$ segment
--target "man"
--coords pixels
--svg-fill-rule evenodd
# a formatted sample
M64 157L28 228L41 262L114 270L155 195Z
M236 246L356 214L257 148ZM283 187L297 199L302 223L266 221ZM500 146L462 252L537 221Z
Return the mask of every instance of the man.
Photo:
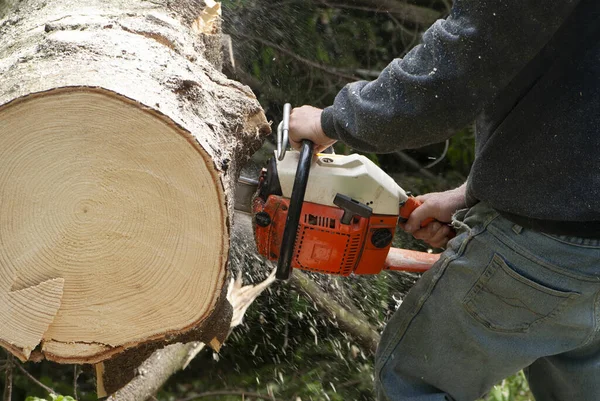
M440 261L417 282L385 329L376 357L376 387L379 400L435 401L440 400L473 401L502 379L524 368L537 401L600 401L600 32L600 1L588 0L455 0L450 16L435 23L424 35L422 42L403 58L392 61L375 81L350 83L339 93L333 105L323 110L305 106L292 110L290 137L296 147L301 139L311 139L320 150L340 140L362 151L381 152L417 147L444 140L473 120L477 122L476 157L466 184L452 191L423 195L424 204L412 214L405 229L437 246L447 245L448 228L443 223L420 228L420 222L429 217L449 223L454 212L465 207L454 217L459 236L449 241Z

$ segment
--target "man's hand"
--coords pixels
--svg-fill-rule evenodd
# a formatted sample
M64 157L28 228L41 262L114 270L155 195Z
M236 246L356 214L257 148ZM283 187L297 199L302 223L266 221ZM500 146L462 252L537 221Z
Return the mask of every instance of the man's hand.
M322 110L314 107L305 105L301 107L295 108L290 112L290 125L289 140L292 147L296 149L300 149L302 140L307 139L311 140L314 144L314 150L316 154L331 146L337 141L326 136L321 126L321 118Z
M404 230L412 234L415 238L423 240L432 246L440 248L445 247L449 239L451 228L447 225L442 223L451 223L452 215L459 209L466 208L465 199L466 184L463 184L460 188L439 193L431 193L417 197L418 200L422 202L422 205L413 211L409 217L408 221L403 226ZM421 222L430 217L434 217L437 221L429 224L425 227L421 229Z

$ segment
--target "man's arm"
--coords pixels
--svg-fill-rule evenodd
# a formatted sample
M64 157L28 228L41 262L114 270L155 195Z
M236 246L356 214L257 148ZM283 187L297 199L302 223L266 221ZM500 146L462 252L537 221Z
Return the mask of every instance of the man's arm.
M494 97L547 43L575 6L578 1L552 0L456 0L448 19L438 21L424 34L422 43L414 48L402 59L396 59L385 68L376 80L369 82L362 81L349 84L339 92L333 105L314 115L321 122L322 132L329 138L342 141L359 150L371 152L385 153L400 149L419 147L444 140L473 120L483 105ZM291 128L291 140L300 140Z

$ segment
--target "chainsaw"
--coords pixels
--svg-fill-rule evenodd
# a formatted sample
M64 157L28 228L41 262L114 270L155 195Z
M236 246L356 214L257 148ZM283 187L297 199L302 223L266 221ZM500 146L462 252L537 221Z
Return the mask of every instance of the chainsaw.
M325 153L313 155L313 143L307 140L302 142L300 151L287 150L291 104L285 104L284 117L277 130L277 149L257 180L241 177L237 185L236 209L252 213L256 246L259 254L270 260L277 261L276 279L287 280L293 268L328 274L346 276L353 274L376 274L384 270L397 270L415 272L424 272L439 259L439 255L396 248L391 247L398 222L405 222L413 211L422 204L415 198L410 196L389 176L367 157L358 154L340 155ZM435 219L428 219L422 222L423 227Z

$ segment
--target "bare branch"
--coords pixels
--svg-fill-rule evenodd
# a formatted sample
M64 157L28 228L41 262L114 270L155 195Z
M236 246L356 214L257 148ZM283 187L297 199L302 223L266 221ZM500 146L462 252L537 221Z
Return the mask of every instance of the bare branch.
M424 169L420 164L420 163L402 151L398 151L392 154L397 159L404 164L416 170L425 177L432 180L438 180L439 178L435 175L429 171Z
M11 401L12 397L13 377L13 367L14 363L13 362L14 357L11 354L7 354L7 360L5 370L5 384L3 398L4 401Z
M42 383L38 380L25 369L22 365L17 363L15 366L30 380L50 394L55 395L59 394L56 391Z
M361 69L357 69L356 68L355 73L366 78L370 79L374 79L378 78L381 72L382 71L374 70Z
M299 56L292 51L267 40L253 36L237 32L230 35L244 38L264 44L285 54L308 66L322 71L326 73L343 79L347 81L357 81L359 78L353 75L349 75L341 70L327 66Z
M154 395L159 388L175 373L180 370L190 351L193 347L195 343L191 343L183 344L180 343L176 344L172 344L162 349L155 351L137 370L138 374L132 381L108 398L107 401L126 401L145 400Z
M78 380L80 373L79 365L74 365L73 387L73 392L75 400L78 401Z

